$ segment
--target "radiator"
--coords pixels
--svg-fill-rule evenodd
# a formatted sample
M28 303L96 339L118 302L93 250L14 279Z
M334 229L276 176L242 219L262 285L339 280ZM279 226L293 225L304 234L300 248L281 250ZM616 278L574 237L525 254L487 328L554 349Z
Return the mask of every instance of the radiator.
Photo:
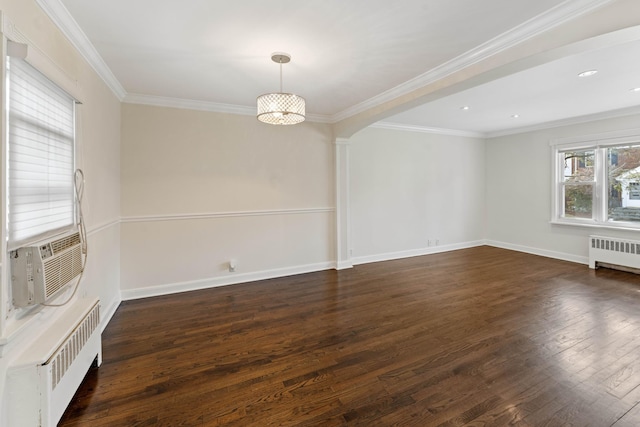
M589 255L589 267L593 269L597 268L599 264L605 264L613 266L625 267L631 269L640 269L640 241L599 236L590 236Z
M16 360L17 364L9 367L7 375L9 386L9 425L29 427L51 427L56 426L89 369L93 363L100 365L102 355L100 325L99 304L97 300L80 300L61 317L46 327L46 331Z

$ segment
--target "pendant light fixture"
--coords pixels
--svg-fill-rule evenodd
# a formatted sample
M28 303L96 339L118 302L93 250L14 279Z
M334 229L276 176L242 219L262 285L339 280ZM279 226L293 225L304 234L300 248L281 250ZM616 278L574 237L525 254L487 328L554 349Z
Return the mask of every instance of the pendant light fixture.
M291 125L299 123L305 120L305 101L302 97L289 93L282 92L282 65L290 62L291 58L289 54L283 53L273 53L271 59L280 65L280 92L264 94L257 98L257 118L262 122L275 125Z

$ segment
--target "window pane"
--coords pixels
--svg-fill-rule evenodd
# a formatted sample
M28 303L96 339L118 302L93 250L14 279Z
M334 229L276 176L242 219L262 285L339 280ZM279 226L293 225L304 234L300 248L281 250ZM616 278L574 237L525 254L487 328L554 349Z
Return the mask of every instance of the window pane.
M593 185L574 185L566 184L564 187L564 217L571 218L593 218Z
M75 199L73 183L74 159L74 100L61 89L25 61L17 58L7 58L8 82L8 173L7 185L8 229L10 246L16 246L40 235L71 226L75 219Z
M564 162L564 182L594 182L594 169L595 151L591 149L592 150L583 150L564 152L562 154Z
M613 147L607 149L607 172L608 204L608 219L615 221L640 221L640 145L630 145L621 147Z

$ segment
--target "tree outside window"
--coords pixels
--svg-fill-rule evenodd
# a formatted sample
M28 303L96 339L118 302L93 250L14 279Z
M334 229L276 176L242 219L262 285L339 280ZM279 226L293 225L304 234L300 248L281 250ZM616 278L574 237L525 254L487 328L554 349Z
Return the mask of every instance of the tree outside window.
M572 151L564 153L564 217L573 218L593 218L593 210L594 188L595 181L594 176L594 150L584 150L582 151Z

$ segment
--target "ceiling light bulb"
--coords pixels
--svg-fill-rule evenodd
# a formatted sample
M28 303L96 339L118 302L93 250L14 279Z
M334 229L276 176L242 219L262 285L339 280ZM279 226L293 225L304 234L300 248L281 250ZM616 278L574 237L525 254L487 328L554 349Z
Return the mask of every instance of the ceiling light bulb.
M466 111L470 109L470 107L465 105L466 106L462 106L461 109Z
M640 87L637 87L630 90L632 92L640 92Z
M515 118L519 118L520 117L519 114L514 114L510 117Z
M590 70L582 72L579 74L577 75L580 77L587 77L595 75L598 71L594 69L595 70Z

